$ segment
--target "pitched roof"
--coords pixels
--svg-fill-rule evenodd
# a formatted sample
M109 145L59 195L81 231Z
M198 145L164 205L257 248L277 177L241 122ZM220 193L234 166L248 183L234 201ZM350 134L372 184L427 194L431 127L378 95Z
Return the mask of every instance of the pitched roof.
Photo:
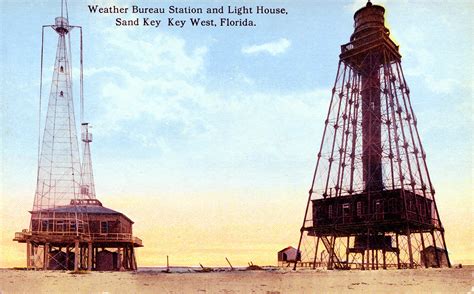
M279 253L292 249L290 250L295 250L297 249L291 246L289 246L279 251L278 253Z

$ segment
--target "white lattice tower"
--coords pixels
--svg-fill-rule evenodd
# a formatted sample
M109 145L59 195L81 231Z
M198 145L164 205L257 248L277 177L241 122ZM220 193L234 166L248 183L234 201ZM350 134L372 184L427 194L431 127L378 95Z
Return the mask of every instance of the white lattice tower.
M95 189L94 179L93 174L92 161L90 148L90 144L93 138L92 134L89 130L90 127L88 123L82 123L82 136L81 136L83 144L83 157L82 168L81 191L81 197L85 198L94 199L96 198Z
M31 227L32 231L50 232L55 230L53 225L55 216L54 209L61 206L66 206L83 197L80 192L81 176L81 165L76 127L72 86L71 43L69 33L73 27L69 25L67 18L62 16L56 18L54 25L43 27L50 27L54 29L58 36L56 56L51 84L44 128L40 149L38 162L37 183L34 202L32 219L37 220L36 225ZM71 230L78 232L83 228L82 213L73 212L67 222Z

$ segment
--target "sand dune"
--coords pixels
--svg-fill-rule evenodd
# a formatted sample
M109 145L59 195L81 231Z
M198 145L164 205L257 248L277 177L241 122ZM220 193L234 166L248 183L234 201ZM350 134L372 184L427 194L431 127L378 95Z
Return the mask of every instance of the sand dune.
M288 270L262 271L243 271L200 273L163 273L159 271L121 272L94 272L83 274L73 274L68 272L48 271L40 271L0 270L0 293L4 294L11 293L228 293L263 293L267 294L288 293L339 293L343 292L360 293L472 293L474 267L465 267L461 269L435 269L358 271L299 270L295 272Z

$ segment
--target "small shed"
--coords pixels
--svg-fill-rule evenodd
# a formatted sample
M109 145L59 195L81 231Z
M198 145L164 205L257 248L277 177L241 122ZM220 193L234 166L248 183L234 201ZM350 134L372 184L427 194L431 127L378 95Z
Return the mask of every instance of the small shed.
M278 264L282 266L296 261L300 261L301 259L301 251L299 251L295 248L291 246L288 246L278 252Z
M103 251L99 251L96 255L96 270L103 271L110 271L119 270L118 261L118 254L117 252L113 252L106 250L101 250Z
M448 263L446 254L447 254L446 250L442 248L437 247L431 246L433 245L426 247L425 249L420 252L421 264L426 267L449 267ZM438 258L439 260L439 265L438 262Z

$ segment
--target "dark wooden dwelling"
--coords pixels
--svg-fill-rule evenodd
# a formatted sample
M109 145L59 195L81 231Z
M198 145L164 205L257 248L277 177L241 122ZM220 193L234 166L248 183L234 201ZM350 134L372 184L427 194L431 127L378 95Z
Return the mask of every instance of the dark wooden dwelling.
M379 227L383 231L395 231L404 229L408 222L412 228L429 230L433 228L437 221L433 216L433 201L420 195L408 190L395 189L368 193L366 192L350 195L312 200L313 208L313 222L314 228L313 232L325 234L333 231L335 226L337 230L345 231L349 229L353 234L362 233L366 233L368 225Z
M137 270L135 247L143 247L141 239L133 236L133 222L124 214L108 208L104 207L98 199L83 199L81 200L72 200L70 205L30 212L31 216L31 228L15 234L14 241L27 244L27 268L40 268L54 270L102 270L106 271L119 270Z
M407 225L413 232L429 233L440 225L435 210L434 203L431 199L424 197L422 193L417 193L404 189L393 189L367 192L363 192L332 197L321 198L312 200L312 225L308 235L319 237L325 246L330 247L330 236L353 238L347 244L345 252L348 260L350 254L359 254L364 261L368 251L382 254L384 268L389 265L385 261L387 255L395 255L396 263L391 265L401 268L411 266L401 262L399 236L406 234ZM429 246L420 252L420 265L427 267L449 266L445 250L441 248L435 251L433 246ZM336 258L335 265L339 268L349 268L349 265Z

